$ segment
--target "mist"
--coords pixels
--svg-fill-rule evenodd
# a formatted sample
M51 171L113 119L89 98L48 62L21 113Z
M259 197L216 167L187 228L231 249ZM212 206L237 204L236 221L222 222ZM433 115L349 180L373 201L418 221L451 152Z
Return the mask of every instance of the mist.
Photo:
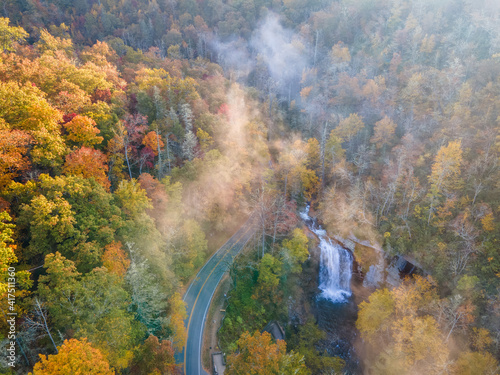
M247 42L238 37L226 42L213 38L211 45L218 57L218 62L225 68L226 74L237 81L254 86L270 95L278 95L288 102L298 98L301 77L304 70L309 64L309 55L306 41L298 34L282 25L281 17L271 11L260 21Z

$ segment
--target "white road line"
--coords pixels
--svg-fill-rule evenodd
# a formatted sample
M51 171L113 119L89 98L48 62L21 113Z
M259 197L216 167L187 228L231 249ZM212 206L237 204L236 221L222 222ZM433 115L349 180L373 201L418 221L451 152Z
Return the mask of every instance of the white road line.
M217 255L224 247L241 229L246 226L251 217L251 215L244 224L218 249L206 262L196 275L197 276L193 279L184 295L183 300L184 301L190 290L192 286L195 282L197 279L199 275L216 254Z

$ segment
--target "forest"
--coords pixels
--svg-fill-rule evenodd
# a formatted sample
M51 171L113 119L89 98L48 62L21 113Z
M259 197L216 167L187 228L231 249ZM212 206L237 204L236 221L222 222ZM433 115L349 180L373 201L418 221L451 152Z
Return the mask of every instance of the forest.
M0 374L66 375L75 374L171 375L184 373L178 358L187 341L185 292L203 264L252 216L256 233L229 269L230 288L217 340L226 362L225 374L497 375L500 367L500 2L490 0L3 0L0 9L0 306L2 312ZM349 306L349 339L340 339L323 325L317 285L321 268L320 237L303 219L305 206L331 238L353 242L353 294L346 303L328 303ZM389 284L390 263L402 258L415 266L410 273ZM276 340L264 329L272 320L284 328L285 340ZM377 271L380 279L366 283Z

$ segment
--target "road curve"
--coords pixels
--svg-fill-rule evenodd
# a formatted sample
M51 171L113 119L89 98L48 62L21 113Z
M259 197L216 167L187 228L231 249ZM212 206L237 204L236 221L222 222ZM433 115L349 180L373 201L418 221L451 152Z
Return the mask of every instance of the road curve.
M205 263L188 288L183 298L186 304L187 317L185 321L185 325L187 330L187 340L183 352L176 354L177 363L183 363L184 375L204 375L208 374L203 369L201 363L201 349L204 325L210 302L218 284L229 267L235 257L253 235L254 231L251 218Z

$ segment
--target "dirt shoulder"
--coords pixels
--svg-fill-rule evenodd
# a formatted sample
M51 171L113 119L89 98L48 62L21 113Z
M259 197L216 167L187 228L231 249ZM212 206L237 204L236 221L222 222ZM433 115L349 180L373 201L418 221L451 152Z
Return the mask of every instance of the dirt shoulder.
M211 374L212 372L212 359L211 354L220 351L218 344L217 332L221 325L224 315L224 311L220 311L226 307L225 296L229 291L231 287L231 281L227 272L216 289L209 308L206 320L203 338L202 355L202 362L204 370Z

